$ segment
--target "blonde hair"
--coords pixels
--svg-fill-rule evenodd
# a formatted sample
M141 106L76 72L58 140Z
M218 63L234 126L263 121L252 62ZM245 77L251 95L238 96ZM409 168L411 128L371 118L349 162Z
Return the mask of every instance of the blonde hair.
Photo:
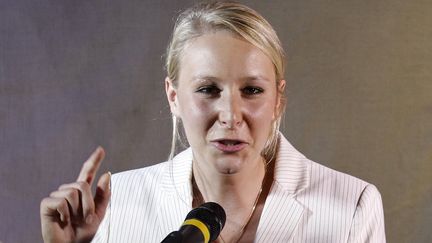
M222 30L227 31L242 38L257 47L269 57L272 62L274 67L276 80L276 87L279 87L280 81L284 79L285 65L285 57L283 49L279 39L275 31L269 23L258 13L254 10L246 6L239 3L228 1L216 1L207 3L200 3L182 12L177 19L171 39L167 49L166 60L167 77L171 80L174 87L176 87L180 68L180 61L182 53L188 42L202 35ZM278 141L278 133L281 117L280 115L273 125L272 131L262 153L263 157L269 162L275 157ZM181 139L178 128L179 119L173 116L173 137L171 151L169 159L173 158L176 148L176 141ZM282 114L284 106L283 103L280 107L279 114ZM283 90L278 93L283 101Z

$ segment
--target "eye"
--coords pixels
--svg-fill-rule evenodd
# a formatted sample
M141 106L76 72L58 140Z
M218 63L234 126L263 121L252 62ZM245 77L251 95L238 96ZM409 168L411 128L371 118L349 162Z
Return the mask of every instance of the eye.
M256 95L264 92L264 89L263 89L259 87L249 86L248 86L244 88L243 87L242 92L246 95Z
M207 85L205 86L200 87L195 91L198 93L200 93L208 95L216 95L220 93L222 91L217 86L213 85Z

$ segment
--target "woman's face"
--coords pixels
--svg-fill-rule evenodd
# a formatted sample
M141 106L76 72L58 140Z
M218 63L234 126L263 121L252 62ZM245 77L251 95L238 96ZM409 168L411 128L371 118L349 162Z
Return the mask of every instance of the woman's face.
M195 162L201 168L212 168L221 173L228 174L237 173L246 168L250 168L262 162L261 153L269 136L273 122L277 119L280 101L277 89L284 89L285 82L283 80L276 88L275 72L272 62L260 49L245 41L236 37L225 31L206 34L190 41L184 50L180 62L180 70L177 82L177 87L172 86L172 80L166 79L166 89L172 113L182 120L187 139L192 148Z

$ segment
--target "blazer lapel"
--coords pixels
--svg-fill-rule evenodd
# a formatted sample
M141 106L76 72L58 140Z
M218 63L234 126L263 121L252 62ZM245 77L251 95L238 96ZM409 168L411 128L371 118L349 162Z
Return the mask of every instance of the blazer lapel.
M304 207L294 199L291 194L275 183L272 187L271 191L266 200L265 204L257 230L255 242L289 242L295 234L297 227L304 212Z
M255 242L288 242L292 240L298 230L298 226L303 216L308 210L296 200L296 194L309 186L309 179L311 165L309 160L299 152L280 134L280 145L275 165L274 180L272 187L266 200L257 230ZM183 221L188 212L192 209L192 189L191 185L192 167L192 150L189 148L176 156L172 162L164 173L161 185L161 200L157 210L162 235L166 235L171 232L178 229Z
M187 214L192 208L192 192L191 187L192 165L192 153L190 148L175 156L172 161L170 161L163 174L163 177L161 181L161 197L157 209L158 221L160 225L162 236L165 236L171 232L179 229Z
M290 242L295 235L302 218L307 209L296 200L296 194L309 186L310 164L309 160L300 153L280 134L280 145L275 165L274 180L272 187L266 200L259 224L257 230L255 242Z

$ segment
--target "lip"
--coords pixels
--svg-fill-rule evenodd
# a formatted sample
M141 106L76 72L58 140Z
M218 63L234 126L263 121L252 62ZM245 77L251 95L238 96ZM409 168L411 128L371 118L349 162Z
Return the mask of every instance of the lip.
M235 139L216 139L211 141L211 144L217 148L219 150L226 153L232 153L240 151L244 149L248 144L247 142L241 140ZM229 145L225 143L228 142L235 142L236 144Z

